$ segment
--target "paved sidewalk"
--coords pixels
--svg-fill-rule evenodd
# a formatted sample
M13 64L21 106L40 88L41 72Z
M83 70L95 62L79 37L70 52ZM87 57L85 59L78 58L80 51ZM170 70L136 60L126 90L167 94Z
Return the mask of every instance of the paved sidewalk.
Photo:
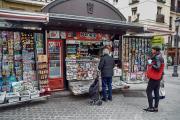
M171 69L165 71L166 74L165 81L166 99L160 100L159 107L159 113L148 113L142 112L142 109L148 107L148 104L146 96L145 91L119 91L113 92L113 101L103 102L103 106L95 106L97 105L92 106L88 104L89 99L87 95L79 96L72 96L74 95L63 97L58 95L57 98L53 98L46 101L37 101L29 103L19 104L13 106L5 107L0 107L0 120L180 120L180 97L179 93L180 89L180 77L177 78L171 77Z

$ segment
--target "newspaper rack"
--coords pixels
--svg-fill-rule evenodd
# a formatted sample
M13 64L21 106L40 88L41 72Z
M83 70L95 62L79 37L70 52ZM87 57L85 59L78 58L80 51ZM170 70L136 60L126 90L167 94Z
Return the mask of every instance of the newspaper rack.
M30 102L36 100L47 100L49 96L50 97L52 95L44 95L46 96L37 97L30 99L23 100L9 103L0 104L0 107L5 107L11 105L15 105L19 103Z

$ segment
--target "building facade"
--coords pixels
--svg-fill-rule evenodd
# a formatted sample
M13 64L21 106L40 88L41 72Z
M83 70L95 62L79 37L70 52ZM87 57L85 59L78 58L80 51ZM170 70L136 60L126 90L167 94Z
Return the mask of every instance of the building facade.
M17 10L30 11L37 12L41 12L41 8L48 4L48 3L52 1L53 0L0 0L0 8L12 9Z
M175 22L176 18L178 18L179 17L180 19L180 1L178 0L171 0L170 9L169 25L169 30L171 30L175 31L176 27L175 29ZM175 35L172 35L170 40L172 40L170 42L172 43L172 47L175 47L175 42L174 38L175 40ZM180 43L179 41L178 47L180 47ZM180 27L179 30L180 32Z
M150 27L156 28L158 29L169 30L170 22L170 16L171 0L105 0L107 1L114 5L117 9L121 11L128 21L129 22L137 22L146 25ZM163 36L163 44L168 43L169 37L167 36ZM171 24L173 26L174 24L175 23ZM173 30L174 30L174 28L170 29Z

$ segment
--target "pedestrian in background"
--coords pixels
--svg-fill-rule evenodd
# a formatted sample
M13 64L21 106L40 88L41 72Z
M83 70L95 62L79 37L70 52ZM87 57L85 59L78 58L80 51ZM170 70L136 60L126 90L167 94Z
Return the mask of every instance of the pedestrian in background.
M163 72L159 74L162 74L161 78L158 80L157 80L150 78L148 84L147 88L146 90L148 99L149 107L150 108L144 109L143 110L143 111L150 112L158 112L159 97L160 81L161 81L164 74L164 72ZM158 46L153 46L152 48L152 52L153 56L152 56L151 60L148 60L148 63L152 65L151 66L150 69L154 69L158 72L160 72L162 65L161 67L161 63L164 63L164 60L161 53L160 52L161 48ZM152 92L154 89L155 101L154 108L153 105L153 99ZM153 64L149 63L149 61L156 63L155 64L151 63ZM156 74L153 75L156 76Z
M113 68L115 67L115 64L113 58L109 56L109 50L107 49L103 49L103 57L101 59L99 64L98 69L101 70L102 84L103 96L102 100L106 102L107 102L107 99L109 99L111 102L112 100L112 88L111 83L112 85ZM108 89L109 93L108 98L107 98L106 84L107 86L108 84Z

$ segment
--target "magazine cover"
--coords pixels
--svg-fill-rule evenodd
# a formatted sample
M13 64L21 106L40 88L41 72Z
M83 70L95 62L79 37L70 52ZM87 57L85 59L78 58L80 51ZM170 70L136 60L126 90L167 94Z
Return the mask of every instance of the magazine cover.
M10 77L2 77L1 83L2 87L2 92L6 92L4 91L8 92L12 91L10 90L11 86L11 84L10 86L11 82Z
M114 69L114 76L122 76L122 70L120 69Z
M7 31L2 31L2 42L1 40L2 46L7 46Z
M0 61L2 58L2 50L0 45Z
M20 87L19 82L12 82L12 91L15 92L19 92L20 90L19 85Z
M88 71L88 79L93 79L93 71Z
M2 68L1 70L2 66L2 62L0 60L0 79L2 76ZM1 87L1 86L0 85L0 87Z
M7 62L3 61L2 64L2 74L5 75L10 75L10 73L9 62Z
M134 72L138 72L138 65L134 65Z
M16 71L16 76L22 76L22 68L17 67L16 69L15 67Z
M124 82L125 80L126 82L126 75L128 72L128 70L123 70L123 78L122 76Z
M134 73L131 73L131 81L135 81L136 79L136 75L138 74Z
M14 50L21 50L21 41L20 32L14 32Z
M129 68L129 64L130 63L126 62L124 64L124 70L128 70Z
M0 31L0 45L1 47L2 35L2 31Z
M118 48L114 48L114 53L113 57L115 58L119 58L118 54L119 52L118 53Z
M119 48L119 40L114 40L114 46L115 48Z
M18 55L14 55L14 60L19 61L22 59L22 55L20 54L16 54Z
M126 81L129 82L130 80L130 73L126 73Z
M137 74L137 80L142 80L143 75L143 71L138 71Z

